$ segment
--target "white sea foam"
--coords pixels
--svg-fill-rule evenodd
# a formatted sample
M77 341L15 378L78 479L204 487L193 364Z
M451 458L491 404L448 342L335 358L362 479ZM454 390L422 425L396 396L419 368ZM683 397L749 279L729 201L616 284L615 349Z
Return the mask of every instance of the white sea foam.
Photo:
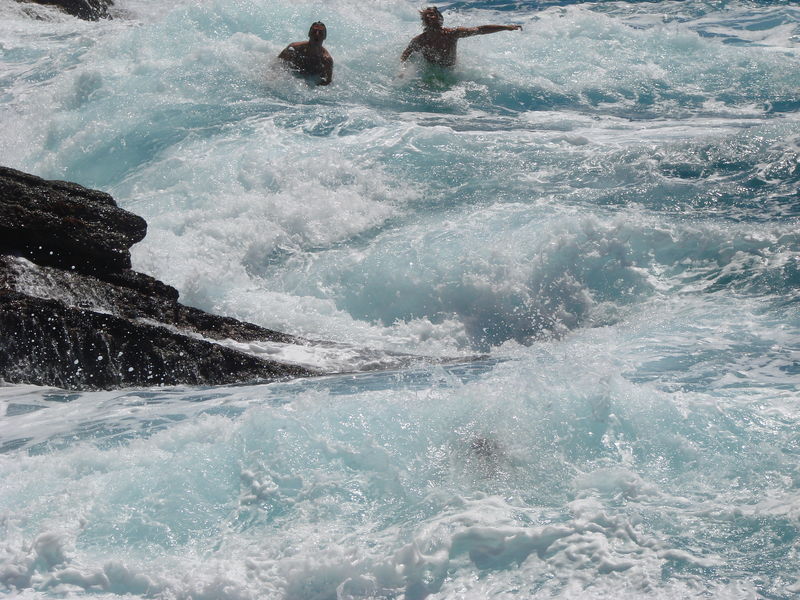
M323 342L316 345L223 342L255 354L337 372L382 368L272 385L76 393L29 386L0 386L0 592L23 598L310 598L477 599L794 598L800 586L791 560L797 544L797 404L800 272L797 10L786 3L708 2L545 4L460 2L446 6L447 24L522 23L525 29L460 41L460 65L450 73L398 66L398 54L419 30L417 5L384 0L365 9L362 2L120 2L111 21L85 23L46 7L0 4L0 164L108 190L122 206L147 218L148 236L133 248L134 267L178 287L185 303ZM326 21L335 67L334 85L321 89L276 68L274 56L316 20ZM457 364L430 364L425 358L473 357L480 351L489 358ZM40 278L27 291L51 293Z
M713 499L714 481L704 486L705 503L696 502L697 479L680 477L663 486L662 477L688 458L707 478L720 476L718 465L735 468L717 453L718 436L691 429L692 413L705 410L703 395L685 396L680 410L648 386L634 387L602 374L607 368L577 356L593 386L542 370L522 388L510 386L504 371L556 363L542 353L530 366L504 362L487 381L462 384L455 381L427 390L340 394L336 379L327 379L330 392L315 392L310 381L291 404L270 407L262 402L269 387L199 392L206 402L174 403L187 394L94 393L67 404L45 403L35 422L57 448L59 432L95 431L100 436L68 444L56 464L49 453L3 458L4 502L40 491L40 498L7 512L3 583L41 592L110 592L160 596L246 598L274 594L285 598L430 594L456 598L471 571L502 574L547 593L573 594L593 581L600 582L592 596L602 598L609 576L621 577L633 598L664 568L719 569L726 563L717 550L677 547L665 537L671 519L719 520L730 499ZM737 512L733 519L783 519L792 498L776 498ZM112 443L115 426L135 432L131 419L149 425L125 444ZM470 587L469 598L484 591L502 595L500 579L491 577ZM637 466L643 450L657 469L646 476ZM629 514L633 506L660 530L660 535ZM198 414L236 405L247 410L216 416ZM656 589L663 597L689 583L675 582ZM618 452L629 466L603 466ZM6 398L24 403L24 396L7 391ZM66 495L71 502L55 504L49 498ZM34 403L41 403L41 393L29 387ZM552 495L565 496L566 513ZM517 497L521 489L542 500ZM717 409L717 427L726 421ZM124 555L112 550L122 542Z

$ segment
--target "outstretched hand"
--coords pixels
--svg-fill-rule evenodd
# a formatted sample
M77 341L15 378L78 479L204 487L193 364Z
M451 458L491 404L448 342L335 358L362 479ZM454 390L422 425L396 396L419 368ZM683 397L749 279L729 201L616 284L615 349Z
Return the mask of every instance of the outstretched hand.
M510 25L509 27L508 25L508 30L522 30L522 26L520 25Z

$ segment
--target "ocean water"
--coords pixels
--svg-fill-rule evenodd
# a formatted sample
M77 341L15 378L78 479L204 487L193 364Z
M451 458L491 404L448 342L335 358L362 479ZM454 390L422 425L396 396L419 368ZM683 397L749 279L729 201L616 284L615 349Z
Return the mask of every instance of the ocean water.
M134 267L179 288L184 303L335 345L287 358L325 369L325 377L270 385L160 388L84 393L17 385L0 387L0 595L25 599L90 598L338 600L629 599L787 599L800 597L800 11L796 1L698 0L663 2L460 1L442 5L447 26L518 22L524 30L461 40L454 71L399 65L398 56L419 27L416 3L402 1L117 0L113 20L87 24L47 8L0 0L0 164L104 190L149 222L148 236L132 250ZM273 57L317 20L326 22L335 82L325 89L281 71ZM415 364L362 372L367 365L390 365L397 352L416 356Z

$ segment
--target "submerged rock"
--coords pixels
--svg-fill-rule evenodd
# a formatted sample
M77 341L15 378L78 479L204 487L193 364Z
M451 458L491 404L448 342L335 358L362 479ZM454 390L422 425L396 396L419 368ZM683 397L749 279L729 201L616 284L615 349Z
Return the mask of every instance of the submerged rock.
M284 379L314 374L308 369L241 352L232 342L258 341L285 344L306 344L304 340L227 317L213 315L178 303L178 290L151 277L131 270L129 248L146 236L146 221L120 208L109 195L71 183L47 180L0 166L0 379L13 383L29 383L73 389L105 389L128 386L167 384L223 384Z

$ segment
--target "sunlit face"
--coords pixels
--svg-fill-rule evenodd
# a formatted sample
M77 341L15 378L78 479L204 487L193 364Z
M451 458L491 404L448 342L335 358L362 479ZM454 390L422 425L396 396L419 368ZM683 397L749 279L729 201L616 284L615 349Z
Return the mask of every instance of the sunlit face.
M433 8L429 8L421 11L421 17L424 27L441 27L443 23L443 16L437 9Z
M325 25L321 23L313 23L309 31L309 40L317 42L320 42L325 40L327 36L327 33Z

